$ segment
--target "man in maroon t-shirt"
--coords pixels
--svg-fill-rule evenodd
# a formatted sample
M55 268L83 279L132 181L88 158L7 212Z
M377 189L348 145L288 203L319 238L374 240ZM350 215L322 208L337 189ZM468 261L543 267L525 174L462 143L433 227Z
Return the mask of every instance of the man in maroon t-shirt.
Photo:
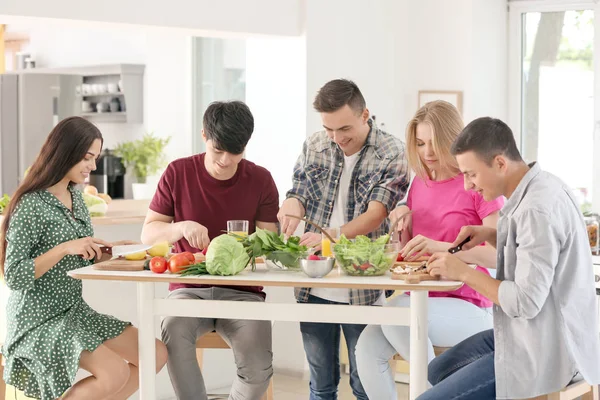
M175 243L175 252L197 252L207 247L211 240L226 230L228 220L249 220L249 234L257 227L277 232L278 192L271 174L265 169L243 159L243 152L254 130L254 119L247 105L239 101L211 103L204 115L202 136L206 144L206 153L174 161L168 166L161 179L147 215L142 232L142 242L149 244L164 241ZM195 345L197 338L215 330L230 343L235 354L238 372L230 393L231 399L258 399L265 393L272 374L271 321L259 321L174 317L166 317L162 323L162 336L169 353L168 370L178 399L207 399L206 390L196 357ZM265 296L261 287L219 286L171 284L169 298L211 300L265 301Z

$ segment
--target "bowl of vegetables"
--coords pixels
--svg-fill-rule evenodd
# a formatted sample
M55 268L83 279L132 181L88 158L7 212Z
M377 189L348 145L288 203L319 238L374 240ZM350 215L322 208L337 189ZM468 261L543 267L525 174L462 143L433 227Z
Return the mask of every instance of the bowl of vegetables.
M338 241L333 247L333 253L338 264L348 275L357 276L375 276L385 274L394 264L400 251L400 247L399 243L389 243L389 235L385 235L379 238L374 240L362 235L357 236L354 240L349 240L343 234Z
M275 271L301 271L300 260L307 257L307 253L299 251L280 251L276 250L270 252L265 255L265 263L268 269Z

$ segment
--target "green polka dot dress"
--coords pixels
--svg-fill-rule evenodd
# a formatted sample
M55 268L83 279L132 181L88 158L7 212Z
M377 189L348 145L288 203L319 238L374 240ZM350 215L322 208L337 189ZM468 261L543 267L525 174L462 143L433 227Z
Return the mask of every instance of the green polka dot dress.
M90 265L90 261L83 260L80 256L67 256L37 280L34 276L34 259L62 243L93 235L91 221L80 192L70 187L73 200L73 212L69 210L53 195L47 191L34 192L23 196L11 218L7 239L7 250L5 266L5 282L11 290L7 307L7 337L1 351L6 360L4 380L30 397L41 399L57 399L73 384L83 350L93 351L102 343L121 334L129 324L112 317L95 312L82 298L82 281L68 277L67 272Z

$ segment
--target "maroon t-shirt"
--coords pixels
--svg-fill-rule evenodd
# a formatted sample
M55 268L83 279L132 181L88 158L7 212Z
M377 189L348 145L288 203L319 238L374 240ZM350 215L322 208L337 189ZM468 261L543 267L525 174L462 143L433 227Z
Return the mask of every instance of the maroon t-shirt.
M279 196L274 180L268 170L242 158L234 177L225 181L216 179L209 174L204 165L205 152L201 154L176 160L170 163L160 180L158 187L149 207L153 211L168 216L174 217L174 222L187 221L195 221L206 227L211 240L227 231L227 220L249 220L249 233L255 232L255 221L277 223ZM175 252L190 251L194 253L201 250L192 247L184 237L175 244ZM262 293L263 287L225 286L235 289ZM210 287L213 285L172 284L168 288L173 290L185 287Z

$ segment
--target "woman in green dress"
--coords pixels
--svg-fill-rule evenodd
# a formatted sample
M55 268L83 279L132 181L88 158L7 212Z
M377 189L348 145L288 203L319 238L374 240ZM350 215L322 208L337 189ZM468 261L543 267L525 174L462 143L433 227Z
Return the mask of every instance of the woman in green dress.
M96 312L82 299L82 282L68 277L69 271L90 265L94 261L104 258L100 247L113 245L94 237L90 217L81 194L73 185L83 183L90 172L96 169L96 161L101 151L103 141L100 131L91 123L79 117L71 117L60 122L51 132L25 179L21 183L7 209L0 233L0 269L11 292L7 307L8 334L1 352L6 360L4 380L33 398L46 399L126 399L138 389L138 332L131 324ZM157 340L156 347L157 372L166 364L167 354L164 344ZM74 383L78 368L91 372L91 376Z

